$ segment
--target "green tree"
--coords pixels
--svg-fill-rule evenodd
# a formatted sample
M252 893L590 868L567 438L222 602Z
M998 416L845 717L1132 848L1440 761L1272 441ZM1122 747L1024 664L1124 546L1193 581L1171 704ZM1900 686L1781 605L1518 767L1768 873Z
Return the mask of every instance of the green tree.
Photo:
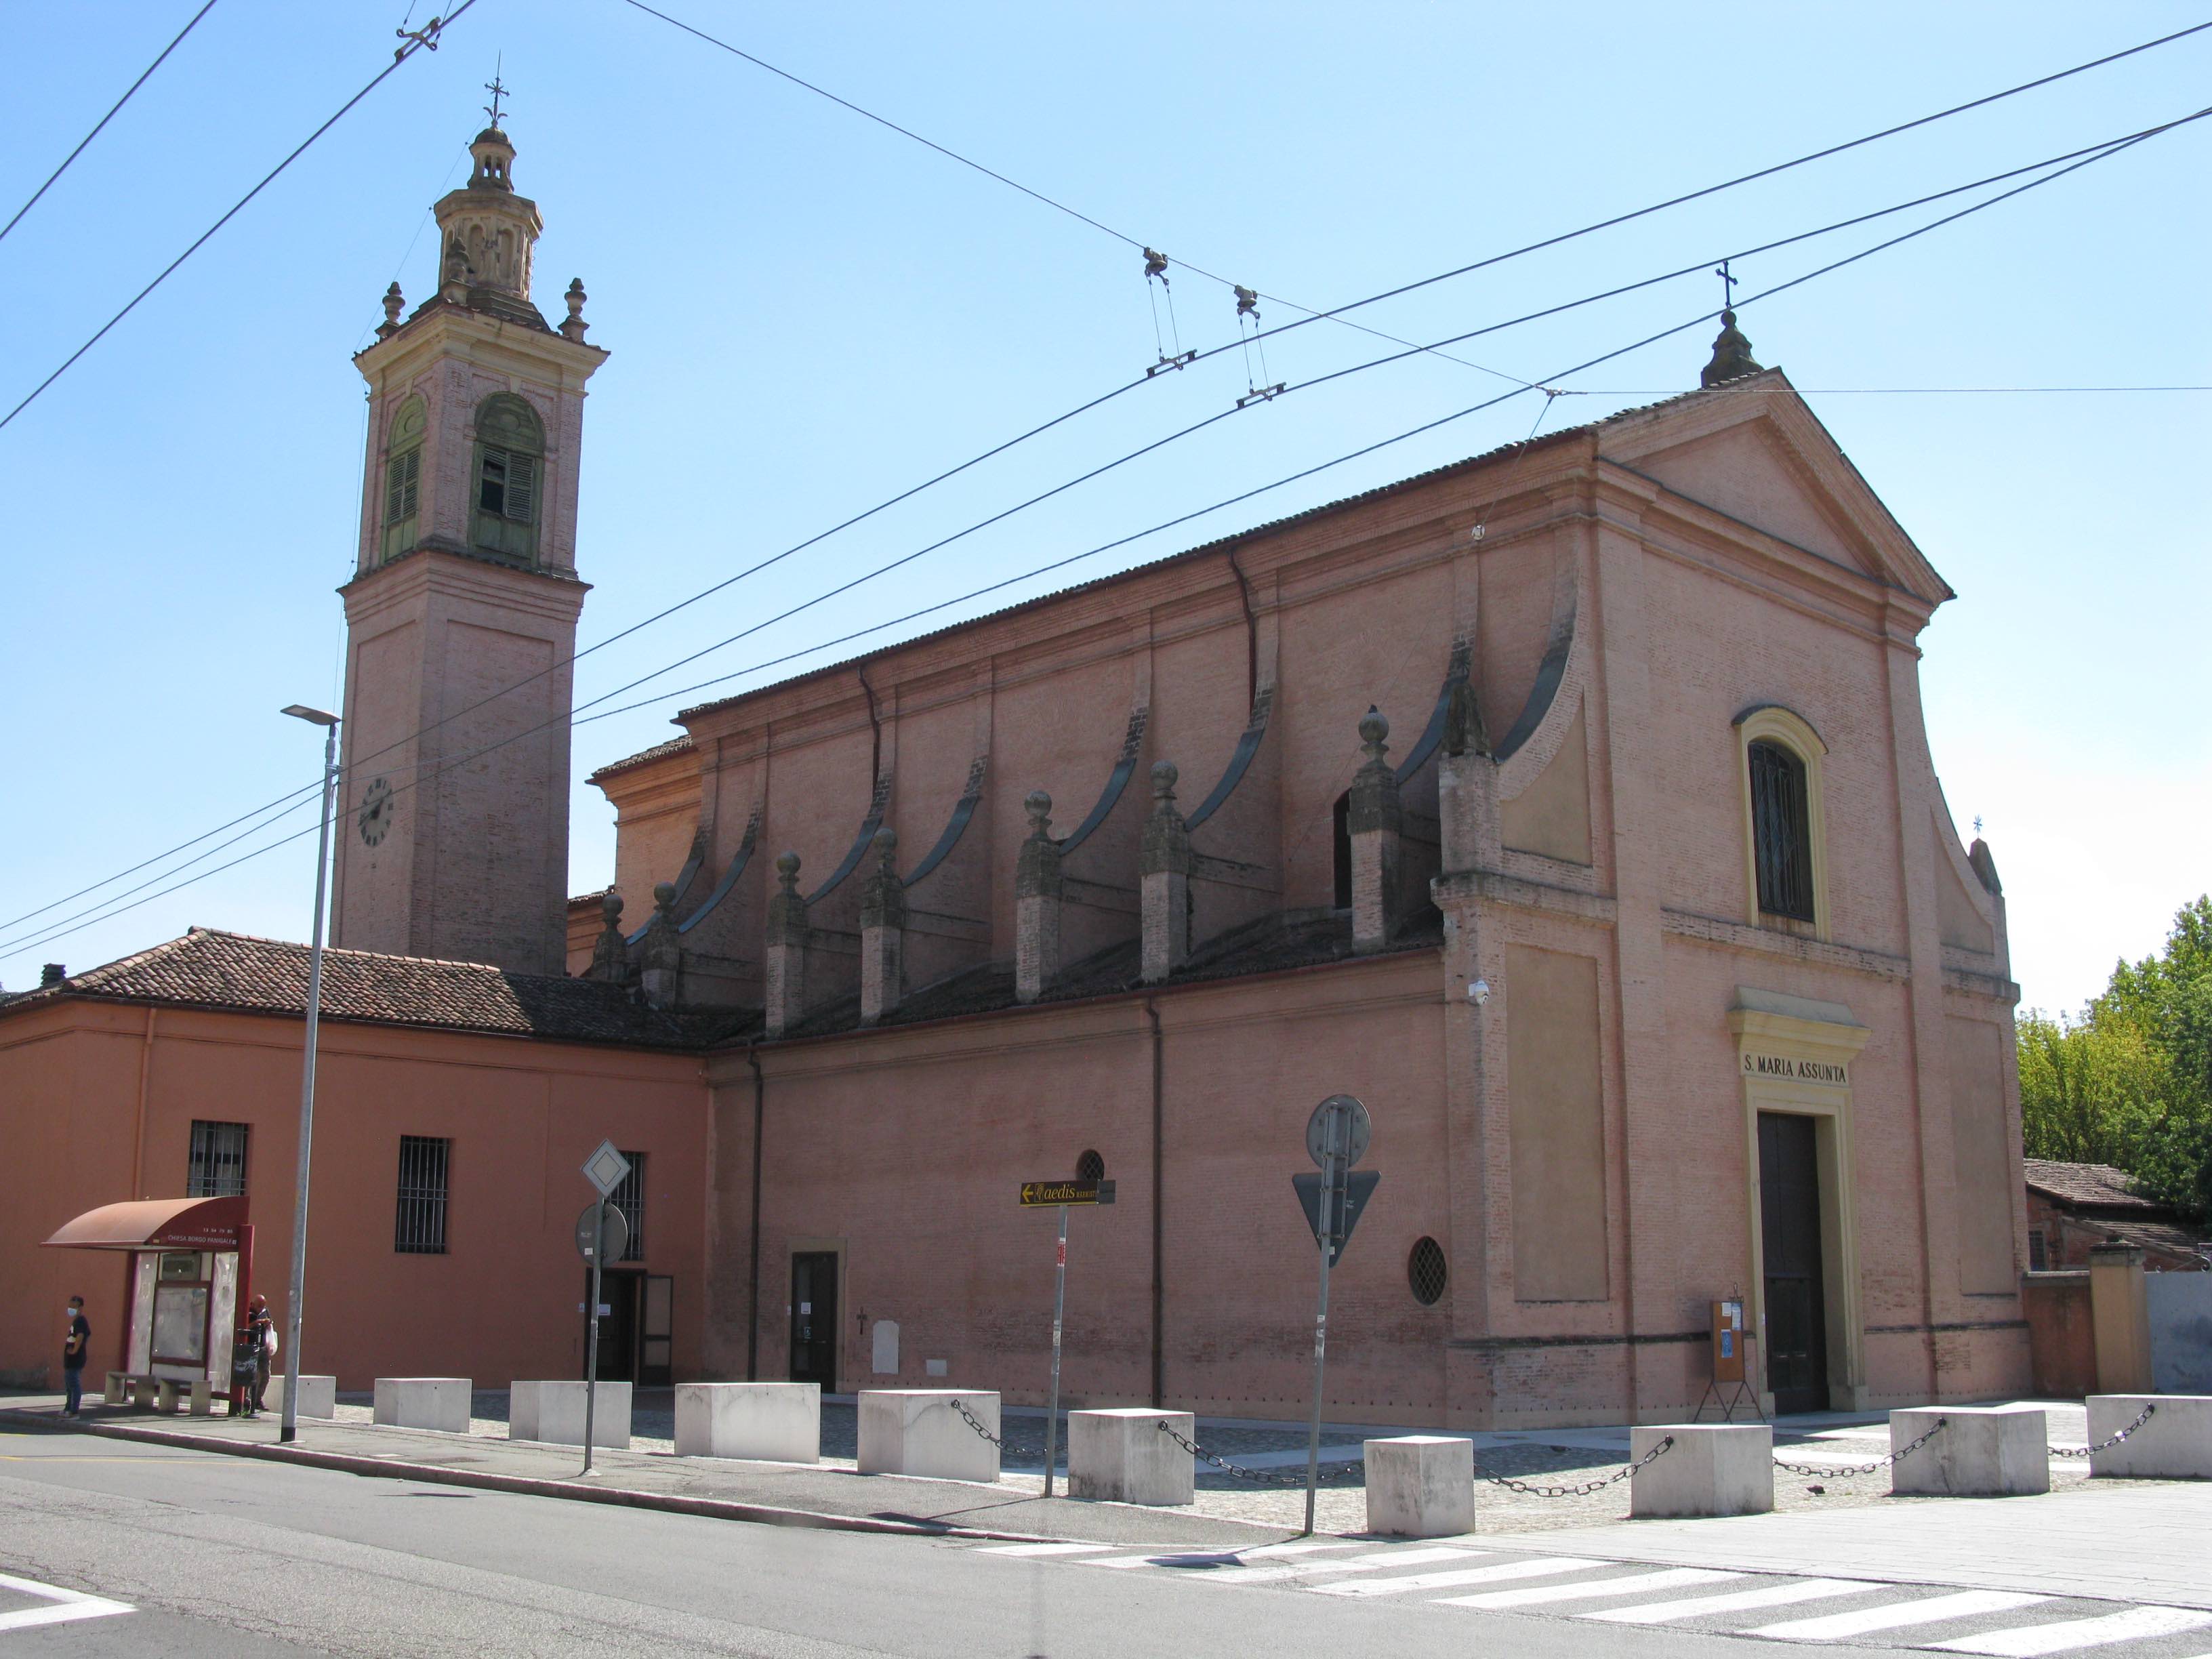
M2179 909L2163 951L2135 963L2118 963L2107 988L2072 1023L2030 1012L2018 1025L2024 1144L2028 1156L2112 1164L2130 1173L2136 1190L2199 1217L2212 1215L2212 896L2204 896Z

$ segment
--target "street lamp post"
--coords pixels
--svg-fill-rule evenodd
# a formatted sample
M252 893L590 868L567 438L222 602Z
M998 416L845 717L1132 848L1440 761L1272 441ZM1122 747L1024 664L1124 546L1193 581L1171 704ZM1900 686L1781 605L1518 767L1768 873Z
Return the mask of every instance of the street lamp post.
M332 811L338 775L337 744L339 716L296 703L281 712L324 727L326 734L308 989L307 994L295 1226L292 1243L285 1355L285 1383L280 1422L280 1442L295 1440L309 1199L309 1185L325 905Z

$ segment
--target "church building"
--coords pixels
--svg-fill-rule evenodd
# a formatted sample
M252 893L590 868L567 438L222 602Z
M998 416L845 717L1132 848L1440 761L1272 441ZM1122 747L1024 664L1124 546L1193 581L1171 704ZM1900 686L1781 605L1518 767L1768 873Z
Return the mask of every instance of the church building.
M580 1162L605 1136L634 1156L632 1250L612 1276L602 1374L990 1389L1033 1404L1047 1387L1054 1243L1051 1213L1019 1206L1023 1182L1084 1176L1115 1187L1070 1227L1064 1399L1292 1418L1309 1385L1315 1246L1291 1186L1315 1104L1347 1092L1369 1108L1377 1186L1332 1281L1328 1413L1334 1419L1475 1428L1678 1419L1711 1382L1712 1304L1743 1304L1753 1382L1771 1409L1869 1408L2014 1395L2028 1386L2025 1212L2004 901L1988 848L1962 845L1933 770L1918 696L1921 634L1951 591L1778 369L1761 368L1729 313L1697 390L1425 473L677 715L674 738L592 772L619 826L605 891L566 897L571 660L592 555L575 540L586 382L603 366L574 282L556 327L530 297L538 217L496 127L477 136L472 179L439 204L441 283L411 313L395 285L361 368L372 407L359 548L349 580L340 843L324 998L305 1361L358 1389L377 1374L472 1375L482 1387L580 1373ZM204 930L0 1003L0 1093L21 1103L30 1200L0 1218L0 1376L47 1364L33 1310L81 1288L118 1318L121 1293L36 1243L77 1212L119 1198L245 1190L258 1229L257 1285L281 1305L293 1192L305 947Z

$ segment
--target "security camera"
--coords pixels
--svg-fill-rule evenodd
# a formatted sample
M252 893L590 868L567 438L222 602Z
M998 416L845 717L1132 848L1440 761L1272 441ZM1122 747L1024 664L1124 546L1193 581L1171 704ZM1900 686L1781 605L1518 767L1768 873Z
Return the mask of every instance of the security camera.
M1469 1001L1477 1006L1484 1005L1488 1000L1491 994L1491 988L1486 979L1478 978L1468 981L1465 992Z

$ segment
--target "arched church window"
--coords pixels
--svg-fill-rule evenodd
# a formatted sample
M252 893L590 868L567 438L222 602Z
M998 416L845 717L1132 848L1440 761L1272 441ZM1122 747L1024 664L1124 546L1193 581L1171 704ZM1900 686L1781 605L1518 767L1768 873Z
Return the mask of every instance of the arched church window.
M535 562L544 479L544 429L534 410L521 398L510 394L497 394L486 399L477 412L476 496L473 507L471 543L477 549L526 562Z
M1777 704L1757 704L1745 709L1734 721L1740 747L1747 921L1826 940L1830 937L1823 778L1826 747L1809 721Z
M387 562L414 548L416 539L422 445L427 428L427 409L420 397L410 397L404 401L392 422L387 440L380 562Z

